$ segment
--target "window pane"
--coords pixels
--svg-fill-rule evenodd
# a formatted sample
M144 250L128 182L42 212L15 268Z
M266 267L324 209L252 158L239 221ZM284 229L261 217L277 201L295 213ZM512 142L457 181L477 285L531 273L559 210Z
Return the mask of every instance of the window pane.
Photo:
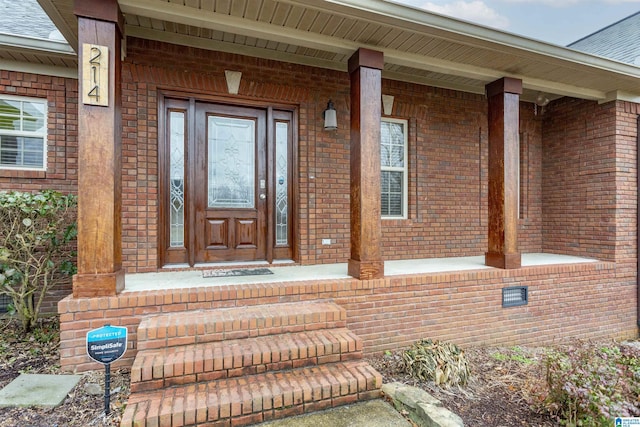
M38 168L42 168L44 159L43 153L44 147L44 141L40 138L27 138L3 135L0 140L0 164L8 166L26 166Z
M17 101L7 100L0 99L0 115L8 115L15 116L19 117L21 109L21 101Z
M401 123L385 122L381 122L381 163L383 167L404 167L404 150L405 148L404 127Z
M25 115L23 118L23 124L22 122L23 131L36 132L40 133L45 131L44 127L45 123L43 116L39 118Z
M4 135L0 137L0 149L3 151L8 150L17 151L19 147L18 144L19 144L18 137L14 136Z
M43 140L36 138L21 138L23 141L23 161L22 165L25 166L37 167L39 168L43 167Z
M44 114L45 104L40 102L23 102L23 131L44 132L45 118Z
M0 129L11 130L20 130L20 121L18 117L12 116L8 116L0 115Z
M403 172L387 171L381 171L381 180L382 186L381 199L382 203L381 210L383 216L403 216Z

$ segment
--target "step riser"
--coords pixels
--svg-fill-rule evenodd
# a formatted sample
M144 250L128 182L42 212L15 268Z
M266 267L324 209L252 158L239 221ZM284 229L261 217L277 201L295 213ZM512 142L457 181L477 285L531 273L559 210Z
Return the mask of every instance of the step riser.
M362 359L363 355L361 351L356 352L292 360L225 370L211 371L197 371L187 374L180 371L173 371L172 376L164 375L155 375L156 379L143 380L139 382L131 382L131 392L137 392L155 390L161 388L216 380L221 379L233 378L270 372L313 366L330 363ZM185 370L191 372L191 368Z
M264 337L247 340L238 340L221 343L187 346L179 348L139 352L131 372L131 391L151 390L159 385L185 384L191 382L233 377L313 365L358 359L362 358L362 341L346 329L337 329ZM162 378L167 382L157 382ZM153 384L143 384L149 381Z
M290 371L286 373L266 374L254 377L222 380L212 383L196 384L183 387L166 389L164 394L157 393L161 399L136 401L136 395L131 396L121 425L148 427L159 425L199 425L207 423L223 423L228 422L232 425L246 425L270 419L283 417L380 397L381 376L363 361L338 364L333 368L319 367L304 371Z
M216 310L211 312L193 313L186 315L182 313L174 313L147 318L140 323L137 332L137 350L153 349L236 339L242 339L261 336L346 327L346 310L332 303L297 303L295 304L279 304L278 309L271 306L255 306Z
M175 332L171 330L161 333L159 329L156 331L147 330L142 332L146 338L137 341L137 347L139 351L198 344L231 340L253 338L263 336L327 329L346 328L346 321L330 321L332 322L314 323L302 325L287 325L261 329L245 330L232 330L228 331L211 333L204 330L200 333L191 331L185 332L185 335L179 335L179 327ZM140 334L140 328L137 333Z

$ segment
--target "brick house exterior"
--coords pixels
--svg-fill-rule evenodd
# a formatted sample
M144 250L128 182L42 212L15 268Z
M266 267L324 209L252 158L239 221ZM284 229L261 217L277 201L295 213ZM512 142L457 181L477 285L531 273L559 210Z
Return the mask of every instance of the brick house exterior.
M102 229L107 256L95 266L85 258L73 285L55 292L61 324L61 363L66 370L85 370L96 366L85 355L85 331L107 323L129 327L131 350L118 364L131 365L136 355L136 327L148 315L236 306L330 299L346 309L348 327L363 338L365 353L403 347L424 336L470 345L553 342L566 338L637 337L637 158L639 102L640 70L557 47L544 46L515 72L498 65L481 78L481 66L418 54L432 76L411 80L410 54L405 57L382 43L359 42L365 49L387 51L388 63L380 80L380 93L360 91L360 103L354 104L354 71L347 72L346 63L356 49L343 55L342 69L294 58L238 43L237 52L209 46L182 33L144 31L133 23L160 18L133 0L104 2L104 9L79 6L75 13L89 25L110 25L105 40L91 42L75 14L65 13L66 0L41 1L50 15L74 48L85 43L120 45L119 31L124 30L124 58L115 62L110 88L122 104L103 108L84 106L77 78L9 69L0 71L0 94L48 100L47 171L0 169L1 188L29 190L52 188L94 197L87 188L109 187L108 206L115 222ZM490 217L504 208L490 201L491 158L490 116L494 108L483 91L501 76L521 83L521 93L504 91L515 96L516 120L502 117L501 125L517 134L517 156L501 160L518 169L502 177L503 187L517 181L517 192L505 191L507 202L517 207L514 226L504 226L517 234L517 267L398 276L352 274L351 279L189 289L125 292L121 275L196 267L168 261L165 201L168 182L162 142L167 140L167 114L174 111L190 113L205 105L253 108L270 116L272 110L290 113L295 142L292 154L292 260L301 266L353 261L354 245L361 259L373 245L380 256L355 260L354 268L389 260L476 256L491 252ZM407 149L406 218L380 219L378 244L353 230L353 215L361 200L354 196L354 180L364 188L368 176L353 175L354 122L367 121L353 109L381 96L393 96L393 107L381 117L406 121ZM104 170L114 183L79 181L79 146L90 140L105 147ZM424 22L406 24L417 38L437 26L426 21L436 19L467 31L465 45L485 47L484 31L501 40L503 34L423 13ZM554 253L590 258L596 262L520 267L520 253ZM504 310L501 305L501 288L527 285L531 301L526 306ZM514 62L527 51L528 41L511 35L506 44L495 42L488 48ZM334 19L350 17L360 25L370 19L391 25L377 11L352 7L331 9ZM122 133L99 142L78 123L91 117L93 107L110 117L96 124L101 134ZM554 75L545 81L537 74L547 61L574 74L577 83ZM323 130L323 113L330 98L338 114L338 130ZM226 70L242 73L237 94L229 89ZM393 6L397 21L408 22L409 9ZM293 2L303 10L316 11L306 1ZM251 38L248 26L238 25L238 34ZM453 44L457 39L452 35L435 37ZM92 242L78 242L85 255ZM537 104L537 96L548 96L552 101ZM174 26L186 25L176 12ZM343 50L339 36L333 36L338 50ZM273 27L273 43L282 43ZM93 218L81 212L85 226ZM118 4L127 17L123 26ZM192 27L199 25L189 9ZM396 54L407 63L393 62ZM504 249L501 256L515 255Z

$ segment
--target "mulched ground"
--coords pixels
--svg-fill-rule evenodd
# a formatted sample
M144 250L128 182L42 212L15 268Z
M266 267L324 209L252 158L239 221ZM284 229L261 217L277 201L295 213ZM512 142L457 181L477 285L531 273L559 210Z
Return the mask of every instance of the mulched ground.
M367 358L382 373L385 382L397 381L423 388L442 401L444 406L461 416L466 426L481 427L539 426L544 427L557 425L550 417L536 413L529 405L531 391L544 377L536 361L539 356L534 349L506 348L467 349L466 355L471 367L471 380L464 389L442 389L426 382L421 382L405 375L400 368L401 352L389 352L385 355ZM81 381L61 406L52 409L36 408L0 408L0 427L63 427L117 426L129 392L129 372L125 370L112 370L112 390L120 390L112 397L110 417L103 417L104 403L104 371L85 372ZM17 333L18 327L15 321L0 318L0 389L22 373L45 373L60 374L58 348L58 326L55 319L43 320L39 329L25 338ZM102 391L97 396L87 392L91 387Z
M370 362L383 376L383 382L387 383L396 381L424 389L442 402L443 406L457 414L463 419L465 426L476 427L517 427L526 426L547 427L558 425L549 415L538 413L531 408L532 393L544 377L538 362L542 354L538 350L513 347L509 348L475 348L466 350L465 354L471 369L471 376L468 384L463 388L452 387L443 389L430 382L420 381L405 374L401 367L401 352L388 352L384 355L370 358Z
M104 418L104 371L99 371L83 373L82 379L61 406L54 408L0 408L0 427L61 427L118 426L122 411L128 395L129 375L128 371L111 369L111 390L121 390L111 398L111 414ZM18 333L19 327L17 322L0 318L0 389L6 385L22 373L43 374L61 374L58 350L59 342L58 325L56 319L42 320L40 328L25 337ZM100 394L94 395L87 391L93 388Z

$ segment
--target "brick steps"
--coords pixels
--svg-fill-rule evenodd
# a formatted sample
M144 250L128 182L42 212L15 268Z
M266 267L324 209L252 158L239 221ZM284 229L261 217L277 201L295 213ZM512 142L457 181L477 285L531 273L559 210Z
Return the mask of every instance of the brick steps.
M209 423L213 425L247 425L272 419L324 409L380 396L381 376L364 361L350 361L289 370L277 373L265 373L247 377L233 378L169 388L158 391L132 394L120 426L185 426Z
M206 342L219 341L293 332L332 328L346 327L346 311L335 304L328 302L313 303L297 303L275 304L213 310L190 313L172 313L143 319L138 328L138 350L168 347Z
M319 301L219 309L207 311L172 313L143 319L138 329L137 354L131 373L131 395L121 422L122 427L189 426L240 426L341 405L380 396L381 376L362 359L362 341L346 328L346 311L334 303Z
M240 339L196 344L152 350L143 350L138 353L131 370L131 391L136 392L192 382L197 382L307 366L362 358L362 341L346 328L337 328L257 337L250 339Z

